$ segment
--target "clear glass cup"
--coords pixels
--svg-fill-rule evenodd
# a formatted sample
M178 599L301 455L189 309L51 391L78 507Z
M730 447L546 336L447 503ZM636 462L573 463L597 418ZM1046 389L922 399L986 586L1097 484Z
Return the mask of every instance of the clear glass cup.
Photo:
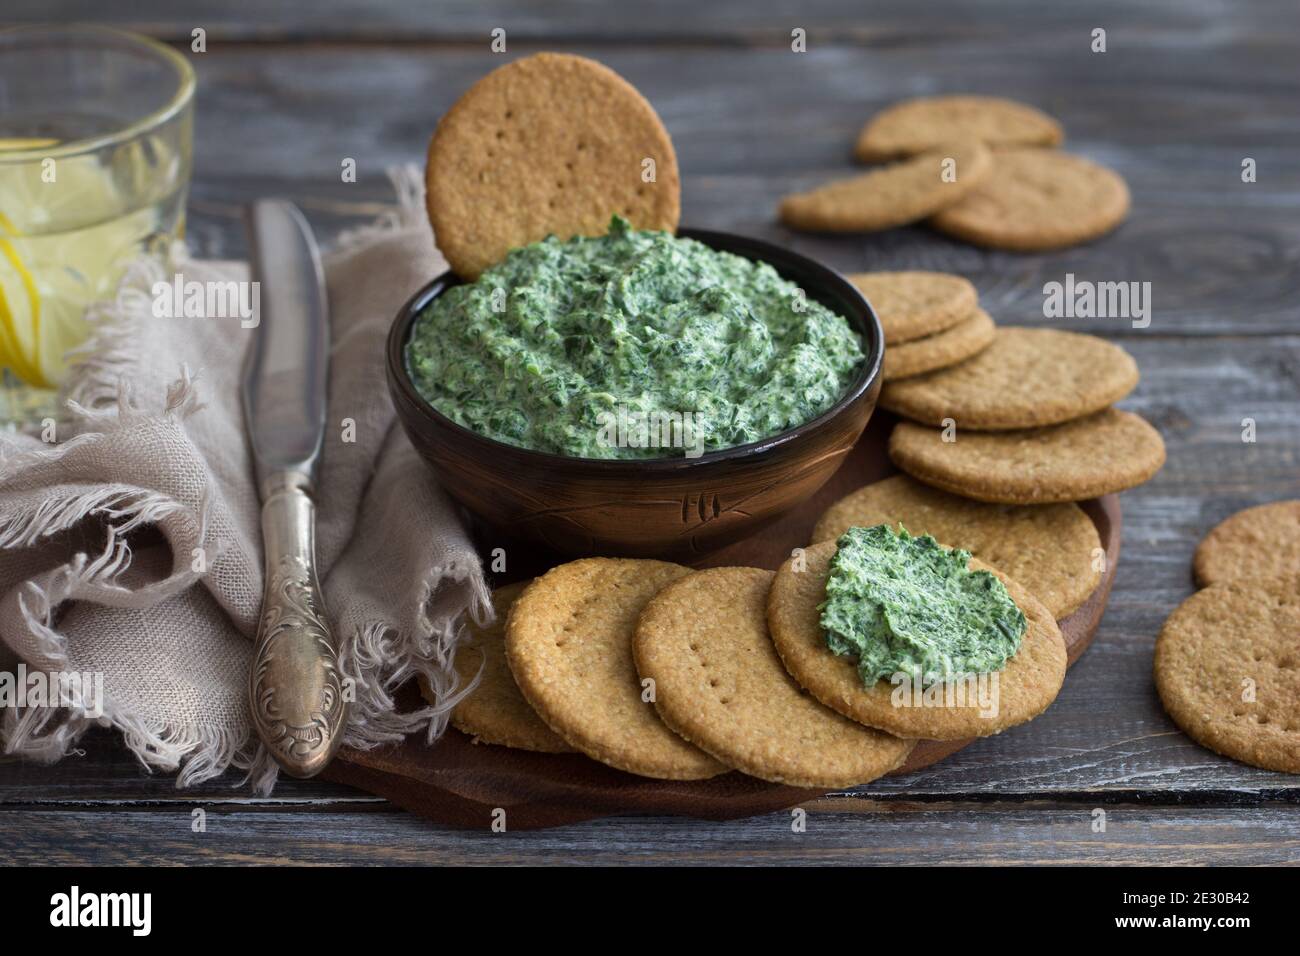
M0 30L0 365L5 371L0 394L0 421L10 428L34 424L56 413L57 388L68 373L64 354L86 339L85 309L91 302L112 296L127 264L142 253L165 251L166 244L183 234L185 202L192 166L192 102L196 78L184 56L148 38L104 27L49 25Z

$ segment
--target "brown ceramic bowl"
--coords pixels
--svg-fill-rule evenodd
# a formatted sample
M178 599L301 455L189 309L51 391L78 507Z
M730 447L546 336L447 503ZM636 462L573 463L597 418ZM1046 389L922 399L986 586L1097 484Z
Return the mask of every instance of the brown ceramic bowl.
M768 263L813 299L845 317L862 336L866 360L840 401L816 419L767 439L690 458L680 457L645 460L586 459L533 451L492 440L455 423L429 406L415 390L406 365L405 349L415 318L433 299L460 280L449 271L430 282L402 307L389 333L387 356L388 382L398 417L416 449L430 464L448 493L504 539L532 541L569 556L594 555L644 557L691 561L758 530L809 497L833 474L866 426L879 395L884 336L878 320L862 293L840 274L805 257L766 243L725 233L683 229L678 234L711 247Z

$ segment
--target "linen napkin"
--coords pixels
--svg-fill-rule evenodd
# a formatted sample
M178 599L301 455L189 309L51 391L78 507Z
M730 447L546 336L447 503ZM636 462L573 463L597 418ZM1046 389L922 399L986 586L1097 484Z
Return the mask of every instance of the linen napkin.
M193 784L238 766L258 792L271 792L277 768L253 735L247 699L248 671L262 591L260 515L240 396L241 364L257 330L236 318L157 318L157 283L246 281L245 263L192 260L180 246L166 259L133 263L114 300L90 309L92 332L64 387L69 420L43 436L20 434L0 438L0 640L28 671L102 675L102 696L64 680L53 695L60 706L5 706L0 731L6 752L57 761L93 723L115 727L146 767L178 772L177 786ZM468 616L482 621L492 614L479 560L450 502L397 425L386 387L384 347L388 326L403 300L444 268L423 213L422 179L413 167L393 173L400 207L385 220L343 237L325 260L331 320L328 422L316 492L318 558L327 609L355 695L344 744L365 750L423 729L431 740L444 730L449 710L470 687L459 686L451 662ZM396 687L419 673L427 678L438 703L415 712L397 713L392 697Z

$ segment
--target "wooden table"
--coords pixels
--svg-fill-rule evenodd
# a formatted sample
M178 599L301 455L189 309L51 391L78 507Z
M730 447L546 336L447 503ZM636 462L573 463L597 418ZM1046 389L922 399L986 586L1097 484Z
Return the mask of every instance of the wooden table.
M50 862L581 863L1286 862L1300 861L1300 777L1255 770L1197 747L1164 716L1151 683L1152 644L1165 615L1191 592L1190 554L1211 525L1243 506L1300 495L1300 11L1293 0L1233 4L1230 8L1200 0L1050 4L1018 0L996 6L903 1L790 4L782 2L629 4L460 2L359 5L340 0L249 5L143 0L124 5L114 21L187 47L194 27L206 29L207 52L191 56L200 77L190 235L201 255L241 255L238 204L254 196L282 193L300 203L324 236L375 217L391 200L384 167L420 160L436 119L472 81L504 60L488 51L490 30L504 27L510 56L557 48L601 58L642 90L662 115L680 152L685 222L771 238L846 270L933 267L969 275L998 322L1087 329L1120 342L1140 362L1143 383L1125 405L1150 418L1168 441L1168 465L1151 483L1124 496L1124 549L1113 597L1097 639L1046 716L909 777L889 779L809 805L807 832L795 834L786 813L723 825L680 819L615 819L546 832L497 835L443 830L347 787L285 780L270 799L252 799L233 776L187 793L144 771L107 732L88 736L84 755L47 768L0 757L0 840L8 860ZM905 96L951 90L1020 96L1061 118L1072 148L1122 171L1133 191L1133 214L1119 232L1089 247L1032 256L982 252L913 227L871 237L822 238L791 233L773 221L781 194L854 169L849 149L862 122L876 110ZM1151 282L1153 321L1143 330L1122 319L1052 320L1043 318L1043 285L1072 271L1081 280ZM115 16L94 0L62 0L61 16L89 21ZM34 21L50 15L42 0L7 0L10 20ZM343 158L357 159L358 182L341 183ZM1093 28L1107 30L1107 53L1090 52ZM807 30L807 53L790 51L793 28ZM1244 158L1257 161L1258 182L1241 182ZM207 811L207 832L191 832L193 808ZM1242 442L1245 418L1256 421L1257 442ZM1105 809L1105 832L1093 831L1097 809Z

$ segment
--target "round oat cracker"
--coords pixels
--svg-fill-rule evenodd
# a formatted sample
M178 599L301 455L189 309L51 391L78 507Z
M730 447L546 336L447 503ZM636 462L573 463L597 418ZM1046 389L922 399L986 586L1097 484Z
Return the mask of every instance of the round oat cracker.
M973 284L964 277L947 273L923 271L883 271L846 275L868 300L882 325L886 344L891 345L923 338L951 327L969 317L978 306L977 292Z
M632 643L638 615L656 592L671 582L692 572L683 566L655 560L590 558L559 565L535 581L516 601L506 627L506 659L524 697L547 724L572 747L601 762L629 772L662 779L703 779L724 772L727 768L671 731L659 718L652 703L645 701L633 657Z
M673 582L652 599L640 616L634 644L638 673L655 681L656 707L667 725L724 763L760 779L793 786L835 789L866 783L900 766L915 743L865 727L823 706L804 691L785 670L769 636L766 618L767 595L774 572L752 568L728 567L700 571Z
M1095 336L1050 329L998 327L993 342L973 358L948 368L890 383L882 389L878 405L922 424L942 425L947 418L954 420L960 436L962 430L996 431L1050 425L1082 417L1112 405L1132 392L1139 378L1136 362L1122 348Z
M1300 574L1300 499L1270 503L1239 511L1213 528L1201 542L1195 553L1193 565L1196 581L1201 587L1234 579Z
M1090 241L1118 226L1126 216L1131 202L1127 185L1117 173L1081 157L1047 149L1018 149L995 153L992 171L981 184L960 202L945 208L930 220L933 226L946 234L980 246L1017 251L1035 251L1056 249Z
M475 83L442 118L429 144L426 172L426 206L437 244L458 276L472 280L511 251L554 234L562 239L606 234L612 215L621 215L637 228L675 231L680 213L680 176L671 139L650 104L629 84L606 66L579 56L541 52L503 65ZM654 162L654 182L643 181L646 159Z
M779 211L781 221L795 229L832 232L868 232L899 226L926 218L969 195L989 173L993 162L989 149L978 142L950 143L937 149L868 173L832 182L807 192L789 195L780 202ZM945 172L950 159L957 177L946 182Z
M504 638L507 617L518 596L531 582L526 581L506 585L495 590L492 596L495 618L489 626L469 626L469 640L458 648L454 665L462 682L469 682L482 668L480 681L473 691L453 709L449 720L457 729L471 736L475 743L493 744L531 751L550 753L571 752L571 748L541 720L528 704L517 687L506 660ZM426 699L435 702L426 682L421 679L421 689Z
M814 526L812 542L835 540L851 526L901 525L914 535L929 534L946 547L967 550L976 558L1004 572L1042 602L1057 621L1079 608L1100 582L1101 574L1093 559L1102 547L1096 526L1075 503L1034 506L1011 506L976 502L923 484L905 475L897 475L862 487L829 507Z
M834 655L826 645L818 608L824 599L830 561L837 548L833 540L811 546L803 553L804 571L795 570L798 555L779 568L768 598L768 621L774 643L789 673L825 705L854 720L902 737L943 740L988 736L1032 719L1051 705L1063 683L1067 664L1066 644L1055 621L1045 607L1017 583L976 561L970 567L991 570L1004 582L1011 597L1027 618L1027 629L1018 651L998 673L996 713L982 718L979 706L944 705L934 706L895 706L891 698L897 689L886 680L864 688L853 659Z
M1047 114L1025 104L997 97L968 95L952 95L917 98L901 102L878 113L861 131L855 149L856 157L865 162L887 160L928 150L938 143L953 138L978 140L994 147L1055 146L1063 141L1063 132L1059 124Z
M1035 505L1086 500L1140 485L1157 473L1166 459L1162 437L1149 423L1133 413L1112 408L1081 419L1049 427L1000 432L957 431L955 441L944 442L942 429L905 422L897 424L890 436L889 455L898 468L923 482L961 496L992 503Z
M1209 586L1188 598L1168 617L1157 639L1154 657L1154 678L1160 698L1171 718L1192 739L1218 753L1260 768L1300 774L1300 575L1233 580Z
M928 337L887 347L883 360L882 381L888 382L950 367L976 355L991 344L995 336L996 327L991 317L983 310L977 308L968 318L945 330Z

